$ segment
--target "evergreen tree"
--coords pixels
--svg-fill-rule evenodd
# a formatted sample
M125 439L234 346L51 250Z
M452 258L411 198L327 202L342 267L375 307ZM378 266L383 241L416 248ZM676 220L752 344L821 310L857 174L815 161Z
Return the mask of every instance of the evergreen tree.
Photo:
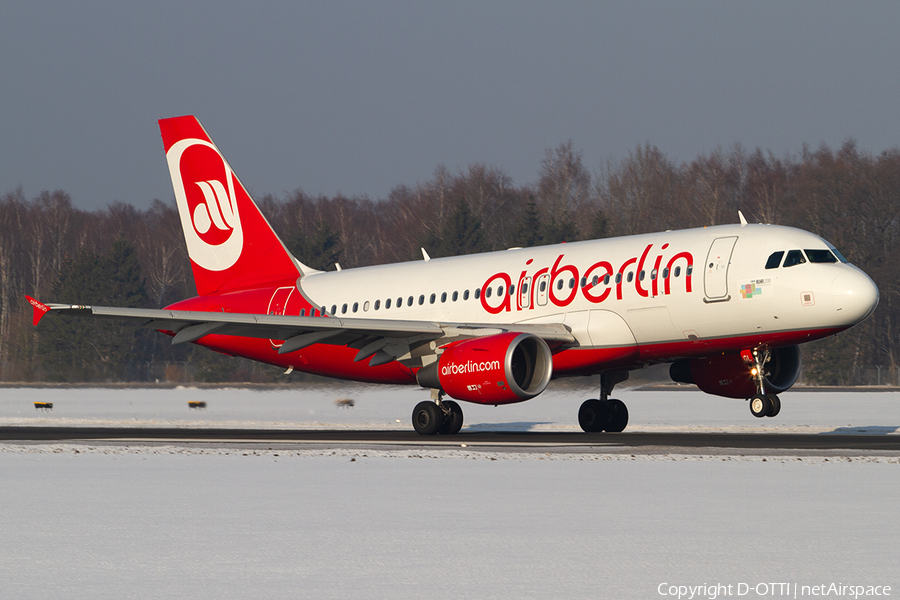
M453 213L446 222L439 242L433 246L435 256L455 256L483 252L486 248L486 242L481 220L478 216L472 213L465 199L459 199Z
M551 214L544 226L543 231L542 240L544 244L553 244L576 241L578 239L575 225L571 221L568 210L563 209Z
M289 238L286 245L299 261L315 269L322 270L333 269L335 264L340 261L342 250L338 233L332 229L329 222L323 221L310 237L299 231Z
M541 245L543 241L541 233L542 229L539 210L534 196L529 193L526 205L515 233L515 237L511 241L510 246L523 247L531 247Z
M592 220L590 234L590 239L601 239L609 236L608 227L608 219L602 210L598 210L595 214Z
M142 360L142 349L146 347L153 332L138 330L130 323L122 323L111 320L58 315L41 322L39 344L42 366L51 380L70 381L128 380L137 378L137 373L131 368ZM63 302L130 307L144 307L147 298L135 250L126 240L118 239L105 256L99 256L88 250L84 250L64 267L53 293L54 300Z

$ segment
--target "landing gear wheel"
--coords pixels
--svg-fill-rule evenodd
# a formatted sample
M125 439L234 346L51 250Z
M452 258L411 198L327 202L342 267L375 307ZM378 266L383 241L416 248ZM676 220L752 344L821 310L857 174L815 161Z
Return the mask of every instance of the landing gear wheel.
M772 403L768 396L760 394L758 394L750 398L750 412L756 417L761 418L767 415L772 408Z
M608 402L603 401L596 399L589 399L582 404L580 408L578 417L581 428L586 432L601 432L609 425L612 414L612 410Z
M443 401L443 405L449 412L444 414L443 422L439 429L439 433L443 435L456 435L460 430L463 423L463 413L461 407L454 401L450 400L448 401Z
M779 397L775 394L771 393L766 395L770 403L770 407L765 416L770 417L774 417L780 413L781 407L781 403Z
M623 431L626 427L628 422L628 411L626 405L621 401L617 399L612 399L608 401L608 405L611 410L611 414L608 422L605 428L605 431L618 433Z
M422 435L433 435L437 433L443 422L444 418L443 412L435 402L429 401L423 401L415 406L412 416L412 420L413 426L416 432Z

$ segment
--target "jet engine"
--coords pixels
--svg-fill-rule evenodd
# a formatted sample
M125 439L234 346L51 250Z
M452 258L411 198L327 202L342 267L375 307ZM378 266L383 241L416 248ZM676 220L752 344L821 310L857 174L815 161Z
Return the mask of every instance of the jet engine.
M439 389L455 399L482 404L508 404L530 399L544 391L549 383L552 373L552 354L546 342L537 335L511 332L454 342L444 348L437 361L417 371L417 382L424 387Z
M701 390L707 393L720 396L745 399L757 394L756 384L751 373L752 365L747 364L740 354L729 354L715 357L677 360L670 366L670 376L676 382L696 384ZM799 346L790 346L771 350L769 359L763 367L765 373L764 384L766 393L780 393L790 388L799 377L801 365Z

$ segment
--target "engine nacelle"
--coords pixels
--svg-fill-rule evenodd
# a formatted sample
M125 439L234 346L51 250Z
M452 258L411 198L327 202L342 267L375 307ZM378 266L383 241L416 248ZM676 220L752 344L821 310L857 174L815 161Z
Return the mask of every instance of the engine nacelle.
M756 384L751 374L752 365L748 365L739 354L734 354L698 359L685 359L674 362L670 368L670 377L677 382L696 384L701 390L707 393L720 396L745 399L754 396L757 392ZM780 393L790 388L798 379L801 367L800 350L798 346L791 346L771 350L769 360L763 367L766 372L764 383L766 392Z
M530 399L544 391L549 383L552 373L552 354L546 342L538 336L531 334L510 332L456 342L445 348L438 361L417 371L417 382L424 387L440 389L455 399L482 404L504 404L518 402Z

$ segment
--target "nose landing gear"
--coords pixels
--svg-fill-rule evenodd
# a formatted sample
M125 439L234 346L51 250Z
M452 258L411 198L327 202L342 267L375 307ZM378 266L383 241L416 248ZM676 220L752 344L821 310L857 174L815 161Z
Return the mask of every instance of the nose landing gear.
M765 375L764 366L769 358L769 350L756 348L751 351L747 349L740 354L745 362L751 366L751 375L757 387L757 394L749 399L749 403L751 414L756 417L774 417L781 411L781 401L775 393L767 393L765 389Z

